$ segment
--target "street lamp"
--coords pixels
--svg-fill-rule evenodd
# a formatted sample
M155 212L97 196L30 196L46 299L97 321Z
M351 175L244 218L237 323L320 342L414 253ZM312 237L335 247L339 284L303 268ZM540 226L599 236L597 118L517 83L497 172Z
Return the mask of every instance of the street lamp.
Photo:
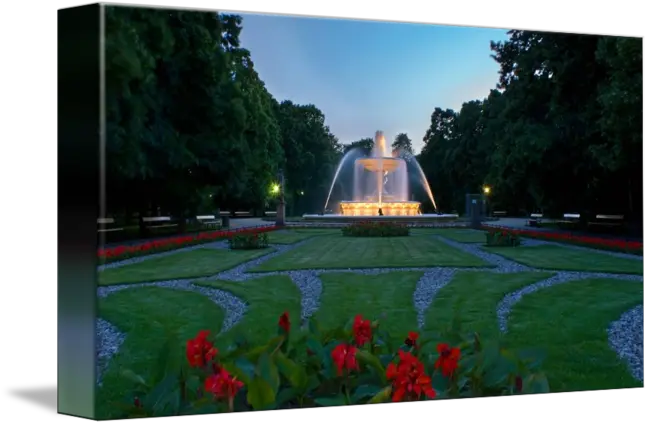
M280 192L280 185L277 183L273 183L271 187L271 193L276 194Z
M483 192L487 195L489 195L491 192L491 187L489 186L484 186L483 188Z

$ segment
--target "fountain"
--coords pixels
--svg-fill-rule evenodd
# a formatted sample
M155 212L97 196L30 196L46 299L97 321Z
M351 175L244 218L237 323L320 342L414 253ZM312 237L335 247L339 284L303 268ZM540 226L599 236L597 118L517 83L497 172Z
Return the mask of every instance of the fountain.
M421 214L421 202L409 200L409 191L408 162L414 160L414 157L400 158L396 151L388 152L386 146L386 139L382 131L378 131L375 136L373 149L368 156L356 158L358 151L354 150L348 152L342 159L336 170L327 198L324 209L327 209L332 190L343 167L349 162L353 162L352 200L340 200L340 214L310 215L306 214L302 217L307 220L323 219L328 220L382 219L391 220L403 220L454 219L458 215L430 214ZM413 168L419 172L424 188L436 211L437 207L429 185L418 163L415 160Z

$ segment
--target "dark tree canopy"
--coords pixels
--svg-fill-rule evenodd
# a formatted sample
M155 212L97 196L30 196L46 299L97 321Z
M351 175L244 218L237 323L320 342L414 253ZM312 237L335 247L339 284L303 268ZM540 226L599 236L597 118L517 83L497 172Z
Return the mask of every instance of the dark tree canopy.
M220 208L262 210L276 206L270 187L276 182L279 169L285 174L288 212L293 215L321 210L341 156L354 148L368 155L374 144L372 136L342 146L326 124L324 113L313 104L278 103L255 71L251 52L241 47L239 38L244 25L240 15L112 6L106 8L106 112L107 124L106 167L108 210L112 215L153 214L159 211L183 218ZM465 102L459 110L434 108L418 159L431 184L440 210L463 210L465 194L479 192L484 184L492 186L491 203L512 212L540 210L553 214L576 211L620 212L641 221L642 207L642 44L640 39L513 30L505 42L491 43L492 57L500 66L498 87L484 99ZM400 132L392 147L413 154L412 139Z

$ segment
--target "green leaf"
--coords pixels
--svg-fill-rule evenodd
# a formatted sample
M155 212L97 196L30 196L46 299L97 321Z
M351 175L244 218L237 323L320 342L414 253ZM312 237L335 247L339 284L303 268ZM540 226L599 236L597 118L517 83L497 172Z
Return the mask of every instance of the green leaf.
M449 384L450 380L441 373L441 371L437 371L431 376L431 381L433 389L435 389L438 394L442 394L446 392L449 388Z
M337 406L344 405L346 404L346 400L344 396L342 395L338 395L333 397L328 397L318 398L314 400L315 403L321 406L327 407L330 406Z
M168 374L177 373L177 371L173 371L175 365L172 364L173 356L172 350L176 349L178 343L176 335L172 334L166 334L165 340L162 344L154 366L153 375L151 380L151 384L159 384Z
M135 383L143 386L147 386L146 382L145 382L144 378L137 374L133 371L128 369L124 369L121 373L122 377L123 377Z
M497 359L490 365L488 369L484 372L483 379L484 386L490 388L498 385L504 382L508 379L510 374L514 372L514 368L511 362L499 355Z
M519 360L523 361L528 369L533 370L538 369L542 364L548 355L544 349L533 348L531 349L523 349L517 352L517 356Z
M199 377L195 375L191 375L193 376L188 377L186 381L186 386L187 390L194 392L201 386L201 383Z
M372 354L366 351L362 350L358 350L356 353L357 362L358 361L370 367L375 370L381 381L385 384L387 381L386 377L385 370L378 358Z
M389 400L391 396L392 392L392 386L387 386L389 387L386 387L380 391L367 402L370 404L383 403Z
M243 383L248 384L253 377L255 372L255 368L253 364L244 358L240 358L235 361L235 363L231 364L226 363L222 365L226 370L243 382Z
M532 374L525 378L523 382L523 393L535 394L546 393L550 393L549 384L547 378L544 373L535 373L537 374Z
M309 349L314 353L320 358L322 358L325 353L323 346L317 339L309 338L306 343L307 348Z
M274 391L278 391L280 384L280 377L279 373L278 368L272 358L268 354L264 354L260 356L256 369L256 374L266 380Z
M474 369L477 363L477 355L468 355L460 360L459 362L459 366L460 372L466 374L470 374Z
M165 396L163 401L159 405L159 412L164 415L173 416L178 416L182 405L181 400L181 393L179 388Z
M372 397L381 391L383 387L376 385L367 385L363 384L359 385L352 395L351 398L351 403L354 404L367 397Z
M302 392L304 392L307 387L308 378L304 367L287 358L283 353L277 353L275 356L276 363L280 371L283 375L291 384L295 388Z
M145 398L144 405L147 409L151 409L156 414L160 413L169 401L169 395L176 391L178 386L178 378L174 375L169 375L159 383L157 384Z
M280 406L281 405L283 405L288 402L295 399L297 397L297 393L295 389L293 388L286 388L281 390L278 394L276 399L276 403Z
M269 383L262 378L256 377L248 384L247 399L248 403L256 410L263 410L267 409L275 403L276 397L276 393Z
M317 319L313 316L309 318L308 325L308 329L310 333L314 336L320 336L321 332L320 331L320 327Z
M280 344L285 341L285 336L278 336L273 338L265 345L257 347L253 349L247 353L246 357L249 361L254 362L258 360L260 356L266 353L270 353L279 348Z
M306 390L307 392L311 392L317 388L321 385L321 383L317 376L310 376L308 379Z

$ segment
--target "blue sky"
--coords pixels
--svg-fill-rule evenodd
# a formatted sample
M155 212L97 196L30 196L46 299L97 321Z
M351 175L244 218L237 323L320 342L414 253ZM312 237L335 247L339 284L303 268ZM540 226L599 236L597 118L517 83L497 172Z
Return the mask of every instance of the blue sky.
M506 30L496 29L333 19L243 14L242 46L250 50L257 71L271 93L280 101L287 99L300 104L314 104L325 113L327 124L341 142L346 143L366 137L372 137L377 130L383 130L390 143L399 132L408 133L418 153L422 145L422 138L430 123L430 115L435 107L459 109L463 102L486 97L497 81L498 64L490 57L489 41L507 39Z

